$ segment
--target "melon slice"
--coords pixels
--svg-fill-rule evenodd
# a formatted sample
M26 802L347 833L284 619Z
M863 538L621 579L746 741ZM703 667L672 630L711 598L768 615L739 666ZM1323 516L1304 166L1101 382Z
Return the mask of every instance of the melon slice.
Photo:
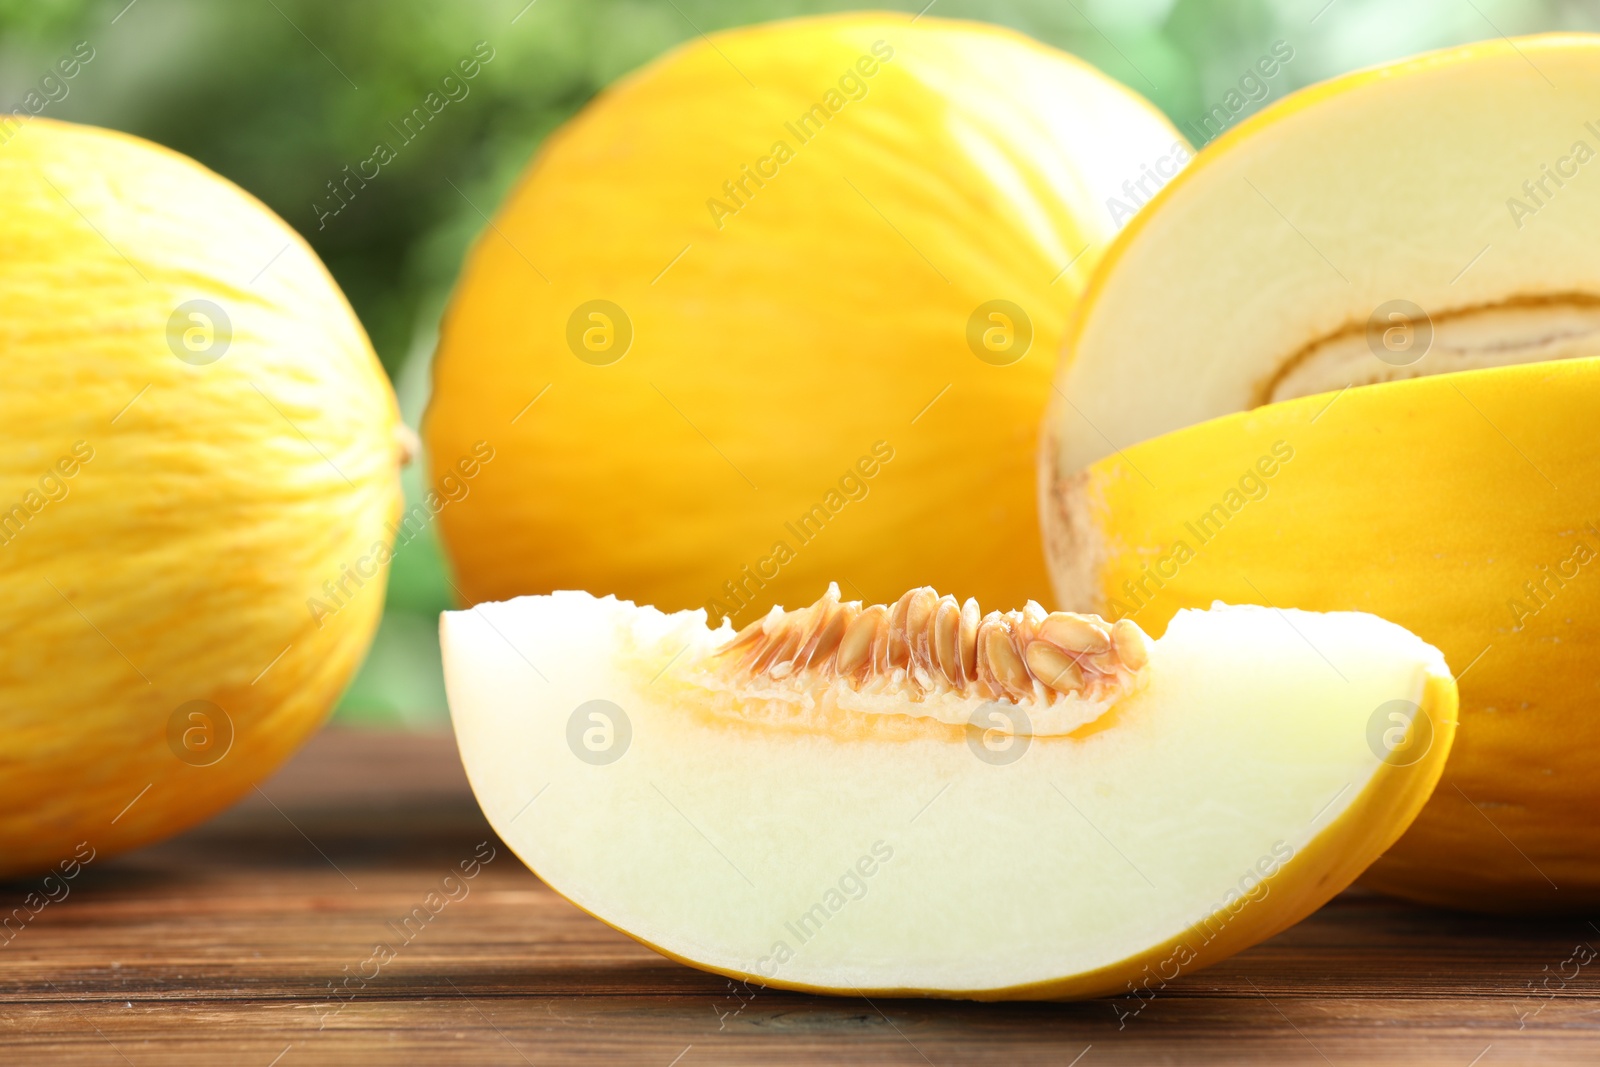
M1159 641L1132 625L1029 607L1001 615L917 589L892 606L841 603L834 588L808 609L773 612L741 633L707 628L703 611L672 613L573 591L444 613L441 629L450 709L470 784L496 832L544 881L583 909L662 953L701 968L774 986L834 993L918 994L986 999L1095 996L1166 981L1263 939L1304 916L1348 884L1402 832L1429 796L1453 739L1457 691L1440 653L1403 629L1372 616L1223 606L1179 613Z

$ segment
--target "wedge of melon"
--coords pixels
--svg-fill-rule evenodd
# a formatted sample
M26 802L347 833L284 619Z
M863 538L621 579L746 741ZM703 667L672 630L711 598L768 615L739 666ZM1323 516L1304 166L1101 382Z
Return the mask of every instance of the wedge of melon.
M496 832L545 882L585 910L666 955L705 969L774 986L834 993L920 994L985 999L1095 996L1165 982L1265 938L1303 917L1349 883L1404 830L1434 787L1454 735L1457 689L1438 652L1401 628L1371 616L1221 606L1179 613L1159 641L1130 624L1028 608L1000 616L916 589L891 607L841 603L833 588L815 606L771 614L740 633L706 628L704 612L671 613L572 591L444 613L441 629L450 708L470 784Z

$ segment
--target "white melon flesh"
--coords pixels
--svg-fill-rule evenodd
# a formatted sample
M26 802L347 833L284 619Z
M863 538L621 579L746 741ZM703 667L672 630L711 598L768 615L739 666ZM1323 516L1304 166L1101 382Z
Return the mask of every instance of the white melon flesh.
M1255 942L1298 920L1350 882L1401 833L1432 790L1454 732L1456 692L1439 652L1402 629L1372 616L1229 607L1180 612L1150 651L1144 683L1076 733L1005 737L1008 704L986 704L1002 733L988 735L883 702L847 722L820 711L783 722L714 700L704 683L709 656L734 634L707 628L703 611L672 614L572 591L446 612L441 625L449 703L464 764L477 797L496 832L550 886L593 915L666 954L702 968L774 986L843 993L912 993L985 999L1100 995L1175 977ZM1394 759L1395 725L1420 748L1405 759ZM1420 706L1409 730L1390 712Z
M1600 356L1600 262L1592 243L1600 208L1589 163L1600 145L1600 35L1553 34L1476 43L1337 78L1288 97L1219 137L1126 228L1108 251L1068 333L1041 454L1060 479L1135 443L1264 403L1394 380L1480 368ZM1381 356L1391 322L1405 351Z

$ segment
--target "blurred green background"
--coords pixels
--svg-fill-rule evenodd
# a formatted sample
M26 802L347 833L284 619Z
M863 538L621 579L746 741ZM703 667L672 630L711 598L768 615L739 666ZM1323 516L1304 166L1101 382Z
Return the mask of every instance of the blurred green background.
M126 130L187 153L257 195L309 239L348 294L396 385L405 418L415 428L426 402L437 322L466 249L517 175L544 137L611 81L702 31L862 5L808 0L227 0L0 0L0 105L13 108L75 43L87 40L95 55L44 114ZM1022 0L919 0L876 7L1001 23L1076 54L1153 100L1196 142L1195 124L1277 40L1295 53L1252 111L1294 89L1347 70L1461 42L1544 30L1600 28L1600 6L1589 0ZM437 612L452 603L444 564L432 529L398 556L390 576L388 608L373 650L336 714L342 722L425 728L447 721L435 629ZM353 166L480 41L495 51L465 98L452 102L337 216L319 217L331 181ZM420 463L404 476L409 497L421 489Z

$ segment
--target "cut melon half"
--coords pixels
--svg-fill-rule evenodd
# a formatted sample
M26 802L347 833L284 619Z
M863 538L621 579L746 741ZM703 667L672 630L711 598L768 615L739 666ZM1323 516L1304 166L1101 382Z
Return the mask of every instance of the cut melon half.
M1403 839L1366 875L1366 884L1431 904L1494 910L1590 910L1600 905L1600 671L1600 582L1582 577L1600 552L1600 456L1594 433L1600 378L1600 35L1561 34L1487 41L1344 76L1289 96L1219 136L1153 198L1109 246L1068 326L1040 456L1042 522L1058 605L1160 627L1177 611L1223 600L1371 612L1407 627L1462 668L1462 728L1443 785Z
M1087 997L1160 984L1263 939L1303 917L1349 883L1402 832L1432 791L1454 735L1457 691L1440 653L1403 629L1372 616L1222 606L1179 614L1158 641L1131 625L1028 607L1001 615L917 589L892 606L842 603L835 588L808 609L773 612L741 633L708 629L703 611L670 613L573 591L444 613L441 632L451 715L470 783L496 832L548 885L588 912L666 955L698 967L770 986L843 994L913 994L984 999Z

